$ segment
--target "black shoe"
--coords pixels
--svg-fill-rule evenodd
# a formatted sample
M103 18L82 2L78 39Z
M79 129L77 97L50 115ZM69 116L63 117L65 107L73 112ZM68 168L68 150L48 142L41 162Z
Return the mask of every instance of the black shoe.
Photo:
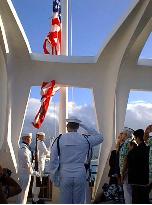
M37 200L36 203L32 198L32 204L37 204Z
M32 204L45 204L45 203L43 199L40 199L37 201L32 200Z
M40 204L45 204L45 201L42 199L40 199L35 203Z

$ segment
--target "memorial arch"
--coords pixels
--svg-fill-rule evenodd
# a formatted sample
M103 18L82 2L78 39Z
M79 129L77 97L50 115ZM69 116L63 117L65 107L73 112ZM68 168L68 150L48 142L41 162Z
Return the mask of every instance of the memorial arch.
M2 83L0 83L0 93L4 99L0 99L1 105L0 110L1 128L3 131L0 136L0 145L1 151L7 149L7 165L17 171L17 143L21 131L31 86L40 85L42 81L50 81L50 79L54 79L62 85L79 87L92 88L93 90L98 126L99 130L103 132L104 138L103 145L100 152L98 173L94 193L94 197L98 197L102 190L102 186L106 179L107 160L113 144L115 135L122 129L125 117L126 108L130 89L139 89L152 90L152 86L151 82L152 76L152 61L146 59L138 60L138 58L151 30L152 4L152 0L144 0L134 1L128 12L117 26L114 31L104 44L97 56L86 56L82 57L76 56L48 56L32 53L29 43L11 0L0 0L0 14L6 34L6 38L9 50L7 53L4 47L4 36L0 34L0 78L3 77ZM2 152L1 160L6 154ZM10 139L8 144L5 139ZM6 114L3 113L6 109ZM2 30L2 23L0 25ZM62 75L59 74L64 71Z

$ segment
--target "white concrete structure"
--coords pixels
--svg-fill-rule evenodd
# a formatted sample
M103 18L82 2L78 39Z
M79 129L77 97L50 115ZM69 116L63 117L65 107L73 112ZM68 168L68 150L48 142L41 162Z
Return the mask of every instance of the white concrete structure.
M95 189L94 196L98 197L102 190L102 185L106 180L107 175L106 166L107 160L112 146L114 135L122 129L124 121L129 91L132 89L152 90L152 85L151 81L152 75L152 62L147 60L138 61L138 58L151 30L152 23L151 19L152 15L152 0L133 0L130 8L124 17L116 27L115 30L107 40L97 56L88 56L84 57L76 56L51 56L32 53L26 36L12 4L11 0L1 0L0 3L0 89L0 149L0 162L4 166L10 167L17 171L17 152L18 142L22 128L23 123L30 90L31 86L40 85L42 81L49 81L53 79L58 83L69 86L92 88L93 90L97 119L99 130L103 132L104 140L102 148L100 152L98 172Z

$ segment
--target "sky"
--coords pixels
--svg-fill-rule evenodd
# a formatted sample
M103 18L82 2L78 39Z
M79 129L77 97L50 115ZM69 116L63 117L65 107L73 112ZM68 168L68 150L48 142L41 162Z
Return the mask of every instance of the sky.
M116 25L127 11L134 0L72 0L72 43L72 55L85 56L89 56L96 55L104 43L107 37L112 32ZM22 24L31 46L32 52L39 53L43 53L42 49L44 40L47 34L50 30L50 25L52 9L52 0L12 0L15 8ZM152 92L131 92L129 96L126 116L125 125L135 129L140 128L144 128L151 122L152 114ZM93 97L91 89L81 89L74 88L69 90L69 113L72 115L76 115L87 123L93 126L96 126L95 121L95 111L93 105ZM40 87L32 87L31 90L29 102L23 129L29 131L32 129L29 125L38 110L40 103ZM58 110L59 92L54 98L52 104L49 109L43 129L48 129L48 133L55 133L55 126L57 129L58 119ZM140 56L140 58L152 58L152 36L150 35ZM92 123L93 119L95 123ZM56 107L56 110L53 108Z
M112 30L117 22L121 19L123 15L127 10L130 5L134 0L93 0L72 0L72 21L73 26L72 31L73 35L72 40L73 38L73 50L72 55L95 55L98 51L104 42L108 35ZM44 39L50 29L50 21L52 13L52 0L12 0L20 19L30 43L33 52L38 52L43 53L42 47Z

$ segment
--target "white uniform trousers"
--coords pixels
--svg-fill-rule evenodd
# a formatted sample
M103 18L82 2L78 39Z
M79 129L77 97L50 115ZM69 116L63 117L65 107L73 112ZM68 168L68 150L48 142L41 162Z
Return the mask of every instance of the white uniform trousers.
M36 187L36 176L34 176L34 179L32 189L32 193L34 202L38 201L39 199L40 187ZM39 174L42 181L42 179L43 174L45 167L45 160L43 160L37 164L39 164Z
M125 204L132 204L132 188L130 184L128 184L128 175L127 175L124 180L123 188L125 201Z
M25 204L27 203L27 199L30 185L31 177L31 175L28 175L23 172L24 173L20 174L19 181L19 183L22 189L21 193L18 195L18 203L21 204Z
M86 177L61 177L60 186L60 202L63 204L84 204L85 200L86 184Z
M34 202L38 201L39 199L40 187L37 187L36 184L36 177L34 174L34 177L32 189L32 193Z

